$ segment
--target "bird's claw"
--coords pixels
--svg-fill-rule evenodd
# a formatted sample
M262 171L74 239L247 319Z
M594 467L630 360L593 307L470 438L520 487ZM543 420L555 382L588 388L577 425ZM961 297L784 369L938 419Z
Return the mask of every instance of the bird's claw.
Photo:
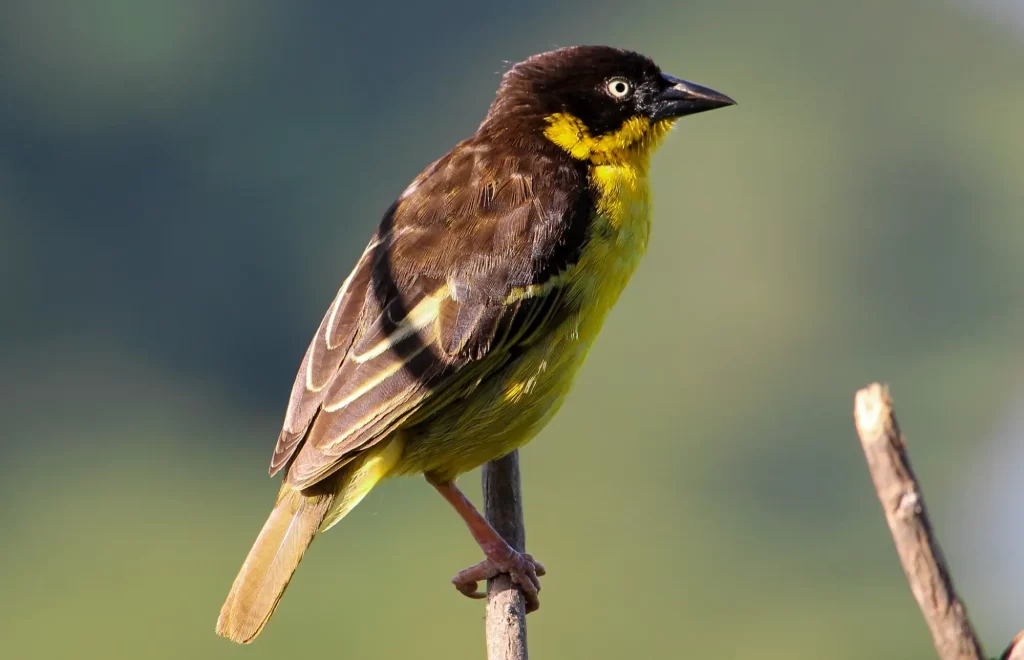
M541 586L539 577L546 574L546 568L529 554L513 551L507 559L486 559L475 565L460 572L451 580L459 592L470 598L481 599L487 597L486 592L478 591L478 582L485 580L492 579L502 574L508 574L513 583L519 586L524 595L527 613L539 609L539 591Z

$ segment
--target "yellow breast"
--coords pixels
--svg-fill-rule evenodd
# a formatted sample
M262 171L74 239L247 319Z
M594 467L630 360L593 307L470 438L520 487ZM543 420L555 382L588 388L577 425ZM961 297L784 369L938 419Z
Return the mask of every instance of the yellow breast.
M650 234L650 195L648 177L650 157L671 128L670 120L653 123L642 117L627 119L617 131L593 137L582 121L570 114L558 113L548 118L547 138L578 160L586 161L589 166L589 185L595 201L596 216L590 226L588 241L579 261L569 274L569 293L583 303L578 333L588 344L598 331L608 311L615 303L646 251Z
M579 260L565 275L566 293L579 311L566 319L561 325L522 356L502 386L502 406L515 408L514 422L503 421L502 440L509 449L528 441L560 407L604 322L634 272L646 250L650 232L650 205L646 169L623 163L598 165L591 168L590 183L595 193L595 216L590 223L588 240Z
M647 249L651 225L649 190L646 173L628 164L594 166L591 173L592 184L597 194L596 215L591 224L589 237L579 262L572 271L569 284L570 296L577 297L582 303L580 334L587 340L589 334L598 332L602 321L625 287Z

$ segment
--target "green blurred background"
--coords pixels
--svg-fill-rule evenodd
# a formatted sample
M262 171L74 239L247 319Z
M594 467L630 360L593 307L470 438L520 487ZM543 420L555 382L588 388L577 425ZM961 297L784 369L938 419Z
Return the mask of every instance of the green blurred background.
M1024 12L1016 2L745 0L484 3L453 0L406 4L217 0L96 0L71 3L5 0L0 9L0 573L0 656L7 658L432 658L483 658L483 606L456 595L447 579L479 554L458 518L419 478L390 481L312 548L272 623L252 647L235 647L212 633L217 609L274 499L276 485L264 476L295 370L320 317L390 201L424 166L476 128L508 63L563 44L606 43L645 51L669 71L735 96L740 107L685 119L654 161L655 231L650 253L609 322L561 415L522 453L529 546L549 567L541 610L530 618L530 646L536 658L932 658L930 644L893 552L851 425L852 392L873 379L889 381L941 539L972 613L994 656L1024 622L1022 490L1024 271ZM479 498L478 474L462 481Z

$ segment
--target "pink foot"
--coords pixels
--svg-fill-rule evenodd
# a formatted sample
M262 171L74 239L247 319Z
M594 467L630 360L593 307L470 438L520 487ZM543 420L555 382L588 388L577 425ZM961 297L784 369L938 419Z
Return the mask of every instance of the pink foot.
M539 600L538 593L541 587L539 577L546 573L545 567L526 553L512 552L507 558L497 559L488 558L477 564L458 573L452 580L456 588L467 597L479 599L486 597L486 593L478 590L478 582L491 579L501 574L508 574L514 583L522 589L526 602L526 612L533 612L539 608Z

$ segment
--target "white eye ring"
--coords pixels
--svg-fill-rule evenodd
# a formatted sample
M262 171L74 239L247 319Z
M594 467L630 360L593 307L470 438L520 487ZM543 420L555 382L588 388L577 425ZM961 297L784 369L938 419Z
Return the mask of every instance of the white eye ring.
M632 87L626 79L621 77L616 77L607 81L606 87L609 94L614 97L620 99L627 97L632 91Z

